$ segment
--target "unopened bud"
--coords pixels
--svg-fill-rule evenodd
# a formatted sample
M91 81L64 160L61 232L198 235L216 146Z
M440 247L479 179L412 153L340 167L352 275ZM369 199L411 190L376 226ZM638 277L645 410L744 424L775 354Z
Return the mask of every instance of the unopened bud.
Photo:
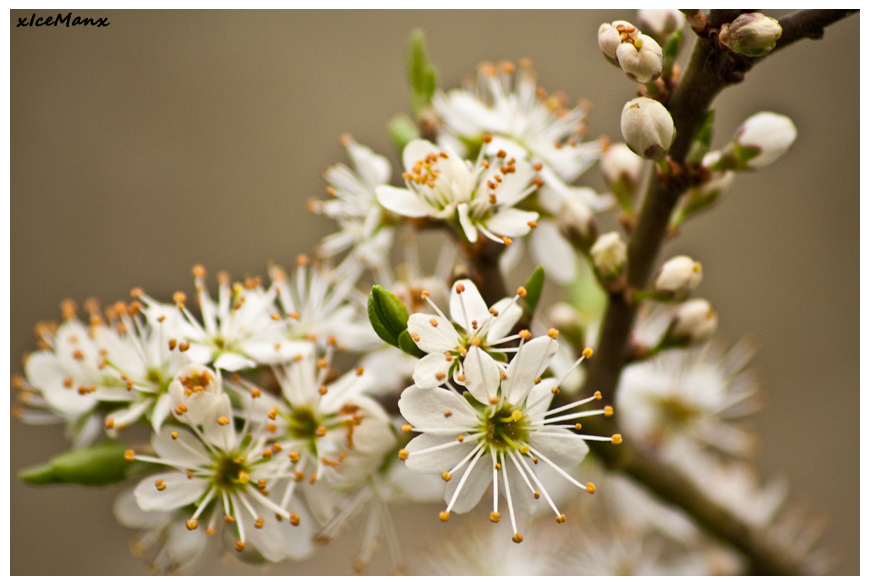
M663 341L663 346L690 346L705 342L711 338L715 332L718 324L717 314L708 301L701 299L693 299L685 303L678 309L669 326Z
M624 107L621 119L621 130L624 138L630 149L639 156L649 159L658 160L663 160L673 141L676 131L671 115L661 103L655 100L641 97L630 101Z
M643 160L633 153L629 147L623 143L611 144L601 156L600 167L608 188L617 198L624 208L631 207L643 170Z
M625 40L632 40L640 33L632 24L626 21L614 21L612 24L604 23L599 27L598 36L599 46L606 58L616 65L616 52L619 46Z
M663 63L663 52L661 46L651 37L640 33L632 43L621 43L616 51L616 61L630 79L639 83L646 83L657 80L661 75Z
M682 12L676 9L640 9L638 12L638 19L641 28L663 45L669 36L676 31L682 29L685 22L685 18Z
M563 201L558 214L555 219L560 231L567 236L570 240L587 248L592 245L597 237L597 228L593 211L585 202L578 198L568 197Z
M768 54L775 48L776 44L782 33L782 28L776 20L759 13L749 13L741 15L732 22L722 25L719 35L720 43L734 51L750 57L762 56Z
M757 169L771 164L787 152L796 139L797 129L789 117L771 112L759 112L746 120L736 132L734 141L746 154L750 151L758 153L750 157L742 158L743 164L752 169Z
M600 236L590 250L590 254L596 271L601 279L606 282L611 282L619 278L623 273L626 267L627 255L627 248L617 232L613 231Z
M682 255L672 258L661 267L653 285L653 291L662 299L680 301L684 300L700 283L702 279L702 265L687 256Z

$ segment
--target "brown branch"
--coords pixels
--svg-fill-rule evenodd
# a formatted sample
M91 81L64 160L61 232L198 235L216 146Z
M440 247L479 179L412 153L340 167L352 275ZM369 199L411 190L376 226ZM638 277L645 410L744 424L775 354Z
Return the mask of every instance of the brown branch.
M712 534L730 543L746 555L754 573L799 574L805 572L800 561L791 560L743 522L711 501L680 472L658 460L656 456L630 447L628 438L620 447L593 443L593 449L608 467L621 470L638 480L664 499L682 508ZM670 157L682 168L697 126L719 92L729 85L742 81L744 73L760 60L719 50L711 35L698 37L688 68L679 85L675 88L668 105L678 133L670 151ZM657 174L651 178L637 223L628 243L628 286L640 290L646 287L665 236L670 217L680 196L689 184L690 177L679 173L665 181ZM622 295L612 295L602 325L599 345L590 363L583 396L599 390L607 403L613 403L620 374L626 360L631 332L636 314L636 307L628 303ZM849 10L805 10L781 19L783 34L777 50L805 37L818 37L825 26L851 14ZM709 16L711 32L741 13L733 11L712 11ZM594 427L602 429L591 433L611 436L619 428L609 421Z

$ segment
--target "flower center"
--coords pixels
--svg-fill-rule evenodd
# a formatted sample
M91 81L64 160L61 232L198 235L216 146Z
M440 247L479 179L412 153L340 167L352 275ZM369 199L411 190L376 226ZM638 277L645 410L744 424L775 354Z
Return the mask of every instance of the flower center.
M505 404L493 415L486 418L482 425L482 430L485 434L487 445L492 449L500 452L510 448L519 449L527 443L529 426L528 418L519 410L514 410L511 405Z
M308 406L298 407L293 409L287 419L290 435L297 439L304 439L309 440L315 438L317 430L320 425L319 421L313 410Z
M231 490L238 486L246 484L248 480L249 472L236 454L225 454L220 456L216 464L213 481L216 486L225 491Z
M695 418L698 413L696 409L675 397L665 397L658 399L657 403L663 420L676 428L684 425Z

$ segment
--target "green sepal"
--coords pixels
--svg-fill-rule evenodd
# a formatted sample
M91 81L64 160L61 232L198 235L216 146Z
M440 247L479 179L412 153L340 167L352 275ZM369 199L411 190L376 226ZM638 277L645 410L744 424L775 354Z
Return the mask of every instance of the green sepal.
M54 456L49 462L19 471L17 476L25 482L36 485L67 483L89 486L102 486L123 481L127 476L128 470L133 463L125 459L125 453L130 446L112 441L108 441L96 446L71 451Z
M429 58L425 40L425 36L421 29L415 29L411 32L406 57L406 64L408 80L410 88L410 99L412 112L418 117L428 106L436 89L436 73Z
M539 266L533 272L527 281L524 286L527 294L522 300L524 309L524 316L530 318L534 315L542 293L545 277L545 272L543 268Z
M425 353L419 349L406 329L399 334L398 339L398 347L406 353L417 358L422 358Z
M687 162L695 164L701 164L711 145L713 134L714 110L707 111L702 119L694 136L687 159Z
M726 150L723 150L722 154L717 162L709 167L711 170L724 171L732 170L737 171L747 171L754 169L748 165L750 161L762 152L761 148L749 146L742 146L733 141Z
M372 289L368 301L368 313L371 324L376 333L381 339L389 344L400 348L398 339L401 333L407 329L409 314L407 310L399 299L380 285L374 285Z
M388 123L387 128L390 139L397 151L401 154L404 150L405 146L413 140L419 138L419 131L417 126L406 114L401 114L393 117Z

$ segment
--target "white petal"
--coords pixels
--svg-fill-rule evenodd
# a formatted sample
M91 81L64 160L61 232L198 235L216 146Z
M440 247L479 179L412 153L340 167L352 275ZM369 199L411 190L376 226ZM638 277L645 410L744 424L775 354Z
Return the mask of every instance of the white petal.
M522 308L511 299L505 298L494 304L493 309L498 312L498 317L491 319L494 321L487 334L487 339L490 341L498 340L510 334L513 327L522 315Z
M540 500L535 500L533 491L528 485L519 472L513 461L508 457L503 465L506 469L509 483L513 507L519 513L523 515L532 515L536 510ZM528 473L524 471L526 477L535 489L534 481L528 477ZM518 459L527 457L514 453L514 457ZM500 484L502 493L505 493L503 484Z
M429 314L415 313L410 316L407 324L408 332L413 336L415 334L420 338L416 343L421 350L427 353L442 353L455 350L459 345L458 335L453 325L440 318ZM434 319L436 326L431 325Z
M539 431L529 433L529 445L560 467L567 468L573 467L580 463L589 451L588 446L579 436L565 429L544 426Z
M485 222L486 228L497 235L512 237L518 237L527 234L531 229L528 223L537 220L539 215L535 212L529 212L512 208L503 208Z
M547 336L542 336L525 343L514 359L508 366L507 374L508 378L503 385L503 391L507 389L505 396L510 404L516 404L521 403L535 384L534 382L544 371L548 367L549 359L555 354L559 343Z
M464 384L475 399L484 404L488 404L490 399L498 397L498 389L500 381L500 373L498 365L492 357L476 346L472 346L465 357L463 365L466 378Z
M228 451L236 445L236 438L235 429L232 411L230 403L230 399L228 395L220 395L212 404L206 416L202 425L203 431L203 436L206 442L223 450ZM226 418L230 423L221 426L218 420L222 418Z
M132 487L124 490L119 494L114 503L113 510L116 518L120 524L128 528L136 529L147 528L154 528L162 526L169 521L171 515L144 511L137 504Z
M257 363L239 354L232 352L223 352L214 363L215 368L232 372L257 367Z
M376 192L379 203L386 208L401 215L409 217L423 217L437 214L438 212L410 190L383 185L376 188Z
M151 416L151 423L154 431L159 433L163 423L170 413L170 397L168 393L162 393L154 404Z
M479 292L475 284L467 278L456 282L451 292L450 303L450 312L452 320L462 326L466 331L470 335L474 329L471 323L476 320L479 328L485 321L490 318L489 309ZM456 290L457 285L464 287L464 292L460 294ZM463 313L463 304L465 310Z
M411 440L406 447L410 454L405 462L408 469L416 473L441 473L451 470L463 460L476 446L476 442L472 440L418 455L414 452L450 443L456 440L456 436L446 436L424 433Z
M347 144L348 153L354 164L358 173L370 187L375 187L388 182L390 177L391 167L387 158L377 154L370 148L352 141Z
M414 369L413 376L414 383L419 387L423 389L431 389L436 387L445 382L446 379L453 362L452 360L445 360L445 356L437 352L432 354L427 355L418 361Z
M422 389L416 386L410 386L402 394L398 404L402 416L415 427L426 429L454 429L473 430L479 423L478 414L460 394L442 388ZM454 441L459 432L451 436ZM448 417L444 417L447 411L452 414Z
M572 247L559 231L555 223L547 220L541 220L531 236L531 243L532 253L535 259L545 270L547 276L562 284L572 281L576 275L576 257Z
M548 410L554 396L552 389L557 386L558 380L555 378L547 378L534 386L528 395L526 401L526 406L533 406L527 410L527 414L532 421L539 420L543 418L544 413Z
M475 507L492 481L492 463L489 455L483 455L476 464L463 485L452 510L459 514L466 513ZM449 503L468 465L455 473L449 482L445 494L445 500Z
M209 480L196 477L188 479L186 474L177 472L168 472L145 478L139 483L134 491L137 503L142 510L149 511L169 511L194 502L205 493L209 485ZM158 490L155 483L161 479L166 487L162 490Z
M25 365L25 372L28 382L34 387L42 391L43 396L52 407L65 414L76 415L81 414L89 410L97 403L97 399L91 394L82 395L74 388L67 388L62 384L69 375L55 355L47 351L40 351L30 355Z
M457 210L460 224L469 242L473 243L477 241L478 235L477 230L470 218L469 219L468 206L467 202L457 205Z
M193 468L210 462L211 458L200 440L188 430L177 427L164 427L160 433L153 434L151 440L153 448L161 458L172 463L179 468ZM173 433L178 435L177 439L172 438Z
M503 275L507 274L517 267L522 256L523 250L523 240L516 240L512 245L507 247L506 251L502 254L499 260L499 267Z
M437 154L442 150L427 140L416 139L407 144L403 152L403 163L405 171L409 171L415 166L417 162L423 160L431 153Z

